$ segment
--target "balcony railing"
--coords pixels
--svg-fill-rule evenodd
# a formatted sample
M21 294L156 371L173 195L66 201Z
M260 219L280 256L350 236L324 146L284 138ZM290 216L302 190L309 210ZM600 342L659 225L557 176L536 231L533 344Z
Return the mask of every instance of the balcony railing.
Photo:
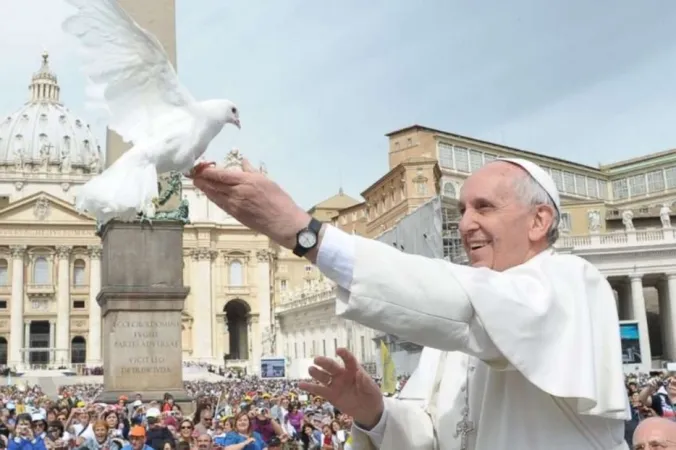
M326 282L318 283L313 286L304 289L291 292L286 292L282 294L281 303L276 306L275 311L278 314L304 307L318 304L329 301L334 301L336 294L336 288L334 282Z
M640 230L624 231L609 233L593 233L585 235L575 236L561 236L555 246L560 249L585 249L639 246L676 243L676 236L674 228L664 228L656 230Z
M55 289L53 284L39 284L29 283L27 286L27 294L30 296L49 296L54 294Z

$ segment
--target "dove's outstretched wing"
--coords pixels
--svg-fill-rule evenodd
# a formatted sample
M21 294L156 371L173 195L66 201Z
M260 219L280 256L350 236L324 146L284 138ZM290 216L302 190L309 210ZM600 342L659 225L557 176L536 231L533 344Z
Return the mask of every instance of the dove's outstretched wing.
M90 83L88 95L102 95L109 113L109 127L117 132L125 141L137 143L155 134L162 126L157 119L171 115L176 119L177 113L186 114L187 108L196 101L179 81L176 73L158 39L142 28L113 0L66 0L77 8L77 12L63 23L64 30L78 38L84 48L85 64L85 73Z

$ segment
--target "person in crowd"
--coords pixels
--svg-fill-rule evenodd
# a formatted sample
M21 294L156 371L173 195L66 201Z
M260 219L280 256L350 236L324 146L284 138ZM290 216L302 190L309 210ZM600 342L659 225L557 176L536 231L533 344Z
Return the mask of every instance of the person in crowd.
M30 414L22 413L16 416L16 422L14 434L9 438L7 446L8 450L47 450L43 439L36 439L32 427L32 419Z
M199 436L196 438L197 449L202 450L211 450L213 446L213 439L211 435L206 433Z
M129 433L129 444L124 446L122 450L152 450L154 449L146 444L146 430L142 425L137 425L132 427Z
M178 442L185 442L189 445L192 446L194 442L194 426L191 420L186 418L181 421L179 426L178 435L179 433Z
M146 413L147 429L146 444L156 450L162 450L165 441L174 441L174 437L161 420L161 413L159 409L154 407L148 409Z
M110 431L108 424L105 420L98 420L93 424L94 438L86 438L84 442L79 446L79 450L121 450L122 446L121 441L108 431Z
M610 284L595 266L580 257L552 252L561 216L559 192L552 177L535 163L520 159L502 159L486 164L467 178L459 196L460 232L470 265L466 266L404 253L388 245L347 233L310 217L273 181L244 161L242 172L209 166L193 180L195 186L233 218L316 264L323 274L338 284L337 315L428 347L404 393L411 400L384 399L377 385L348 350L338 350L344 365L325 357L317 357L310 373L315 382L300 384L303 389L327 400L356 419L352 437L376 448L399 449L455 448L469 445L480 448L527 448L624 449L624 421L629 419L623 373L616 302ZM482 407L487 399L493 399L489 407Z
M223 438L214 443L220 447L224 447L224 450L262 450L266 448L265 442L260 434L253 430L253 424L247 412L240 412L234 417L235 426L235 430L226 434Z
M301 428L300 435L300 440L303 450L320 450L322 445L322 438L321 434L312 424L308 423L304 423Z
M658 416L672 420L676 420L676 386L676 377L669 377L664 380L660 377L654 377L649 380L646 386L641 389L639 395L639 399L642 404L654 410Z

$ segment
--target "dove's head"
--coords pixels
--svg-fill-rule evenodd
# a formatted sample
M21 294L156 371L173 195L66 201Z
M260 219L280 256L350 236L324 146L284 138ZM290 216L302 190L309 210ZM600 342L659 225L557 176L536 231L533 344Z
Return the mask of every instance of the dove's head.
M224 125L228 123L234 125L238 128L241 128L239 116L239 110L235 104L228 100L209 100L207 101L201 102L209 114Z

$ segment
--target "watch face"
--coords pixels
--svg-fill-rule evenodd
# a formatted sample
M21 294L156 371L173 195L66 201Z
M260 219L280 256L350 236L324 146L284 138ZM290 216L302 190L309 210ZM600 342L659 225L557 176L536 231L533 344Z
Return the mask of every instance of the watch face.
M303 230L298 237L298 242L301 247L306 248L312 248L317 242L317 237L315 233L309 230Z

